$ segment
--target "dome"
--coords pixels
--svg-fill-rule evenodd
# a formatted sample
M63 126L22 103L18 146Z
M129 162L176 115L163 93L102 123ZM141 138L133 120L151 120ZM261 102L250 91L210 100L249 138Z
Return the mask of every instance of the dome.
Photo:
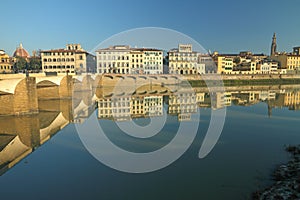
M20 44L19 48L18 46L13 55L13 57L18 57L29 58L30 56L28 52L23 48L22 44Z

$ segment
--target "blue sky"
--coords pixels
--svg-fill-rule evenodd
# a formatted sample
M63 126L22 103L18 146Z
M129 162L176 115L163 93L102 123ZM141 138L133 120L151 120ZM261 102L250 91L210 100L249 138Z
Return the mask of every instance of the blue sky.
M86 50L91 50L102 41L115 34L129 29L143 27L160 27L172 29L183 33L191 37L201 44L204 48L225 53L238 52L244 50L250 50L256 53L269 53L273 31L277 33L278 47L279 51L291 51L292 47L300 45L300 22L299 17L300 1L296 0L253 0L249 1L239 0L226 1L218 0L211 1L207 0L166 1L160 0L143 1L139 0L124 1L120 0L102 1L91 0L81 1L74 0L70 1L55 0L47 1L32 0L22 1L14 1L2 1L0 6L1 26L0 49L4 49L7 53L12 54L17 45L22 42L24 47L30 52L35 49L43 49L64 48L66 43L81 43Z

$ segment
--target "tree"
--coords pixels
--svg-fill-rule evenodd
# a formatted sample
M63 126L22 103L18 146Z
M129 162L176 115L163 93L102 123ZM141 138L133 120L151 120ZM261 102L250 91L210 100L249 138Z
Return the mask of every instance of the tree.
M31 57L28 64L29 64L29 65L28 69L37 71L40 70L41 70L41 66L42 66L40 57Z
M28 65L28 64L25 58L21 57L18 57L17 56L16 61L14 65L16 70L21 71L27 69Z
M235 57L233 61L235 64L239 64L241 61L240 57Z

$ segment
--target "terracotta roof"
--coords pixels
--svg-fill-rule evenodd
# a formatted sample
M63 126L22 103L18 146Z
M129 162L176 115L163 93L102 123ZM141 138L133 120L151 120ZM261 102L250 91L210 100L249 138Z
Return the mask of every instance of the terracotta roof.
M18 46L13 55L13 57L18 57L29 58L30 56L30 55L23 47L21 43L19 47Z
M49 50L45 50L41 51L41 53L52 52L50 53L55 52L53 53L58 52L58 53L61 52L67 52L82 53L88 53L86 51L82 50L73 50L59 49L53 49Z
M162 50L151 48L133 48L127 45L118 45L114 46L111 46L107 48L104 48L96 50L96 52L107 51L162 51Z

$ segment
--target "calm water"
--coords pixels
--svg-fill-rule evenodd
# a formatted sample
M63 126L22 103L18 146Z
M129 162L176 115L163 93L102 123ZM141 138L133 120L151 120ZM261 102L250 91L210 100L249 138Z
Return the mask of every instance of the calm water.
M0 184L0 193L1 199L149 199L249 199L252 191L270 184L270 175L275 166L288 160L289 156L284 150L284 145L300 143L300 128L299 124L300 116L300 92L295 85L295 89L259 90L246 91L238 90L214 95L216 99L220 98L216 105L211 105L210 100L212 96L204 92L197 92L193 94L182 92L187 106L180 113L176 107L177 98L170 94L152 95L138 95L134 97L119 96L117 103L121 102L122 108L114 117L111 113L114 108L114 101L108 96L104 95L92 103L96 107L90 109L76 117L76 109L72 108L73 102L69 99L60 100L40 98L38 102L39 112L33 115L11 116L0 116L0 165L1 169ZM117 146L128 151L139 153L153 151L161 148L173 139L180 124L199 123L198 132L192 144L180 158L170 165L162 169L148 173L135 174L121 172L108 167L97 160L87 151L80 139L75 126L83 124L92 117L97 119L108 138ZM212 110L224 109L226 106L227 111L225 124L222 132L216 144L208 155L200 160L198 154L209 124ZM166 119L163 129L156 135L147 139L135 138L123 133L116 125L116 120L123 124L134 122L141 127L150 124L149 116L161 120ZM200 120L195 117L200 113Z

